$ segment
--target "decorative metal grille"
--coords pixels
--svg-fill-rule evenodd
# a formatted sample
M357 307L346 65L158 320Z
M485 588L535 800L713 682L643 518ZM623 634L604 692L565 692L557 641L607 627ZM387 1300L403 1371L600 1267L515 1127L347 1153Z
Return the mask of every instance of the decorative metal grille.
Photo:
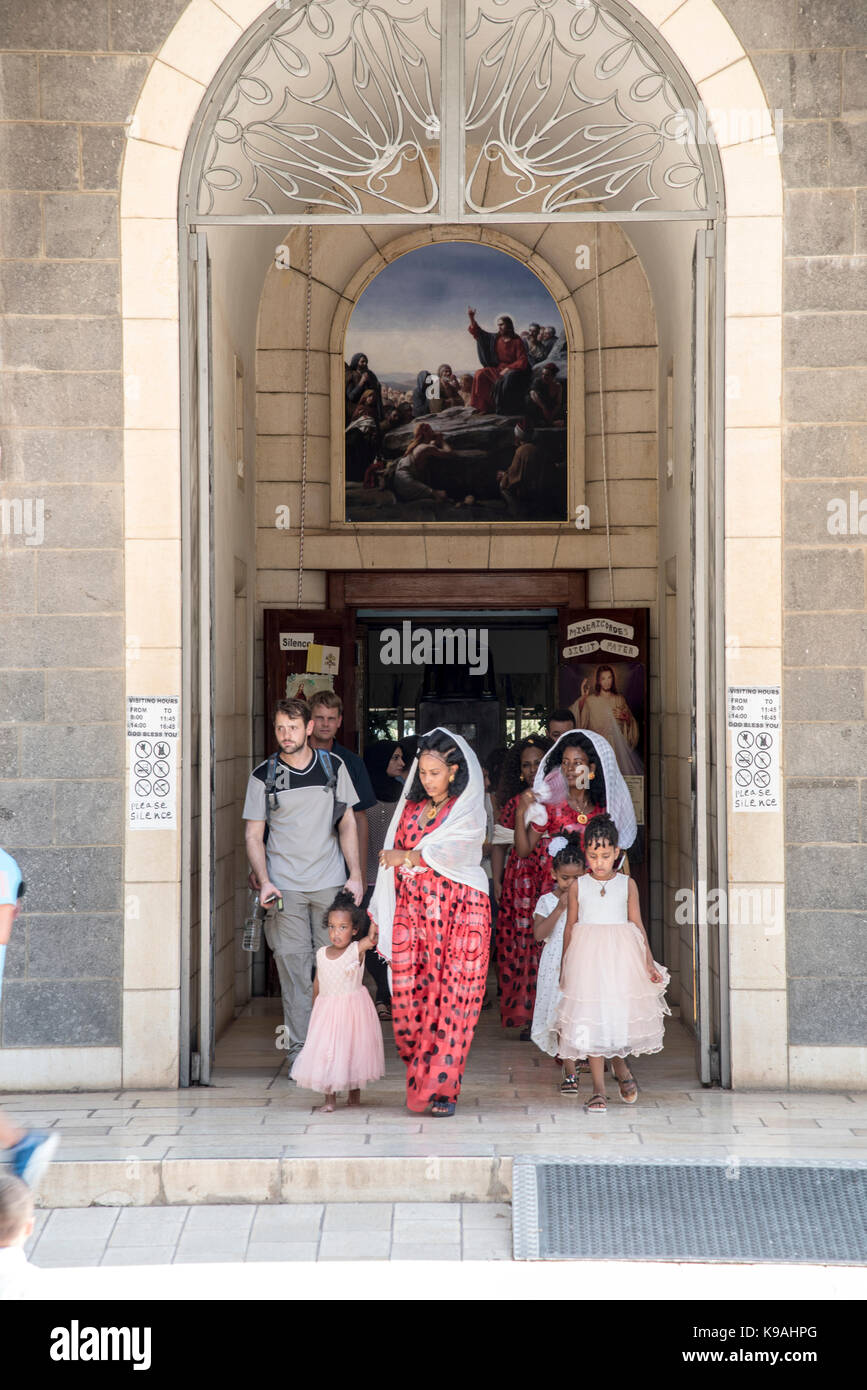
M467 0L465 129L468 146L466 204L474 213L543 212L554 215L585 206L634 211L650 206L669 211L705 208L706 191L694 117L655 58L617 18L594 0Z
M615 0L291 0L267 20L264 34L236 72L230 68L214 98L218 110L202 159L197 212L200 217L350 220L358 215L434 221L611 214L713 215L708 203L706 132L689 86L648 40L629 28L628 11Z
M201 214L274 213L302 210L356 214L396 209L405 213L429 214L438 203L437 156L439 137L439 0L396 0L379 5L370 0L299 0L246 63L220 110L205 159L199 205Z

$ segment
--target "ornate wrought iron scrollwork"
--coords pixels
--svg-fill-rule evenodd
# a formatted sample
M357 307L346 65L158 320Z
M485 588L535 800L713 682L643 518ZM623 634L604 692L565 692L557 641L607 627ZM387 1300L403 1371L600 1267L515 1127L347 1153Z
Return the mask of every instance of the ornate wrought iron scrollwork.
M706 194L702 163L696 144L696 122L655 58L619 20L595 0L467 0L465 130L470 153L465 189L466 206L471 213L561 213L589 206L634 211L650 206L667 211L704 209Z
M257 210L271 214L306 208L312 213L431 213L438 205L437 159L439 139L439 0L398 0L390 5L367 0L300 0L286 8L286 17L247 61L220 110L204 161L199 213L220 215Z

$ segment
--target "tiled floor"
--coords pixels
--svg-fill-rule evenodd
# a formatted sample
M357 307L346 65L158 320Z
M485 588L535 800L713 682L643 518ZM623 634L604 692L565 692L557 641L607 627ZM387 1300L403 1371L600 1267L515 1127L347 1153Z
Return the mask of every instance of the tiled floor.
M31 1262L40 1268L109 1265L149 1265L336 1260L511 1260L511 1213L508 1205L481 1203L348 1203L263 1206L240 1205L128 1208L83 1208L37 1213L37 1227L27 1249Z
M458 1111L449 1119L412 1115L404 1107L403 1071L386 1025L388 1075L363 1093L363 1105L350 1111L343 1100L329 1116L316 1109L322 1099L287 1082L285 1056L273 1047L280 1007L271 1000L258 1002L232 1026L218 1046L212 1087L183 1090L16 1095L0 1096L0 1105L28 1125L59 1130L62 1140L56 1161L216 1158L499 1156L530 1152L616 1158L632 1155L657 1158L760 1159L849 1162L867 1159L867 1094L796 1092L737 1092L703 1089L696 1079L693 1041L675 1019L668 1022L664 1052L634 1062L642 1093L635 1107L622 1105L610 1078L608 1114L586 1116L581 1107L589 1092L589 1077L583 1076L578 1098L559 1095L559 1070L536 1047L500 1030L494 1009L484 1014L472 1048Z

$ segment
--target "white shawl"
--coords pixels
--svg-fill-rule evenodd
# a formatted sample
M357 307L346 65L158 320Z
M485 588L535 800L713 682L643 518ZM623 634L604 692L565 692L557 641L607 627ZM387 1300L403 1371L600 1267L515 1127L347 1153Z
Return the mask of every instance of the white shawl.
M568 788L559 763L551 771L551 766L555 751L562 741L579 732L593 745L605 779L606 795L606 811L617 827L620 847L627 850L636 839L637 827L633 803L627 786L617 764L613 749L605 738L589 730L569 730L561 736L543 758L538 768L533 787L536 799L525 814L525 824L544 828L547 817L545 806L560 804L568 800Z
M445 820L435 829L424 836L418 847L426 864L440 875L488 894L488 881L481 865L481 854L486 828L483 775L477 758L463 738L449 730L439 728L453 740L465 759L469 774L469 784L458 797ZM390 962L392 953L392 934L396 897L394 869L380 867L368 911L379 932L376 949L383 958ZM410 769L390 823L383 848L392 850L408 792L416 778L418 755Z

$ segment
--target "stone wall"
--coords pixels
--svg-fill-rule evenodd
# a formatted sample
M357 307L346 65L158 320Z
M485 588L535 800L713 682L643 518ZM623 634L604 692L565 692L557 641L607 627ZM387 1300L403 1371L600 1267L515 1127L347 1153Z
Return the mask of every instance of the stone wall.
M864 1080L863 1048L867 1027L867 825L863 810L867 780L865 557L866 519L861 534L830 534L828 504L854 492L867 500L867 31L867 6L843 0L719 0L719 5L748 50L772 107L782 111L786 254L784 265L784 678L788 1019L791 1084ZM833 1046L841 1051L823 1057L820 1049Z
M41 6L6 0L0 14L0 167L5 171L0 199L0 269L3 418L0 500L30 502L44 510L44 540L28 545L12 509L0 545L0 776L0 841L22 864L28 886L26 914L18 924L8 953L2 1010L0 1077L20 1083L49 1065L27 1049L82 1048L50 1063L58 1083L119 1083L124 969L137 971L136 949L123 958L123 692L124 628L122 444L123 382L121 353L118 188L126 129L154 53L184 7L184 0L86 0Z

